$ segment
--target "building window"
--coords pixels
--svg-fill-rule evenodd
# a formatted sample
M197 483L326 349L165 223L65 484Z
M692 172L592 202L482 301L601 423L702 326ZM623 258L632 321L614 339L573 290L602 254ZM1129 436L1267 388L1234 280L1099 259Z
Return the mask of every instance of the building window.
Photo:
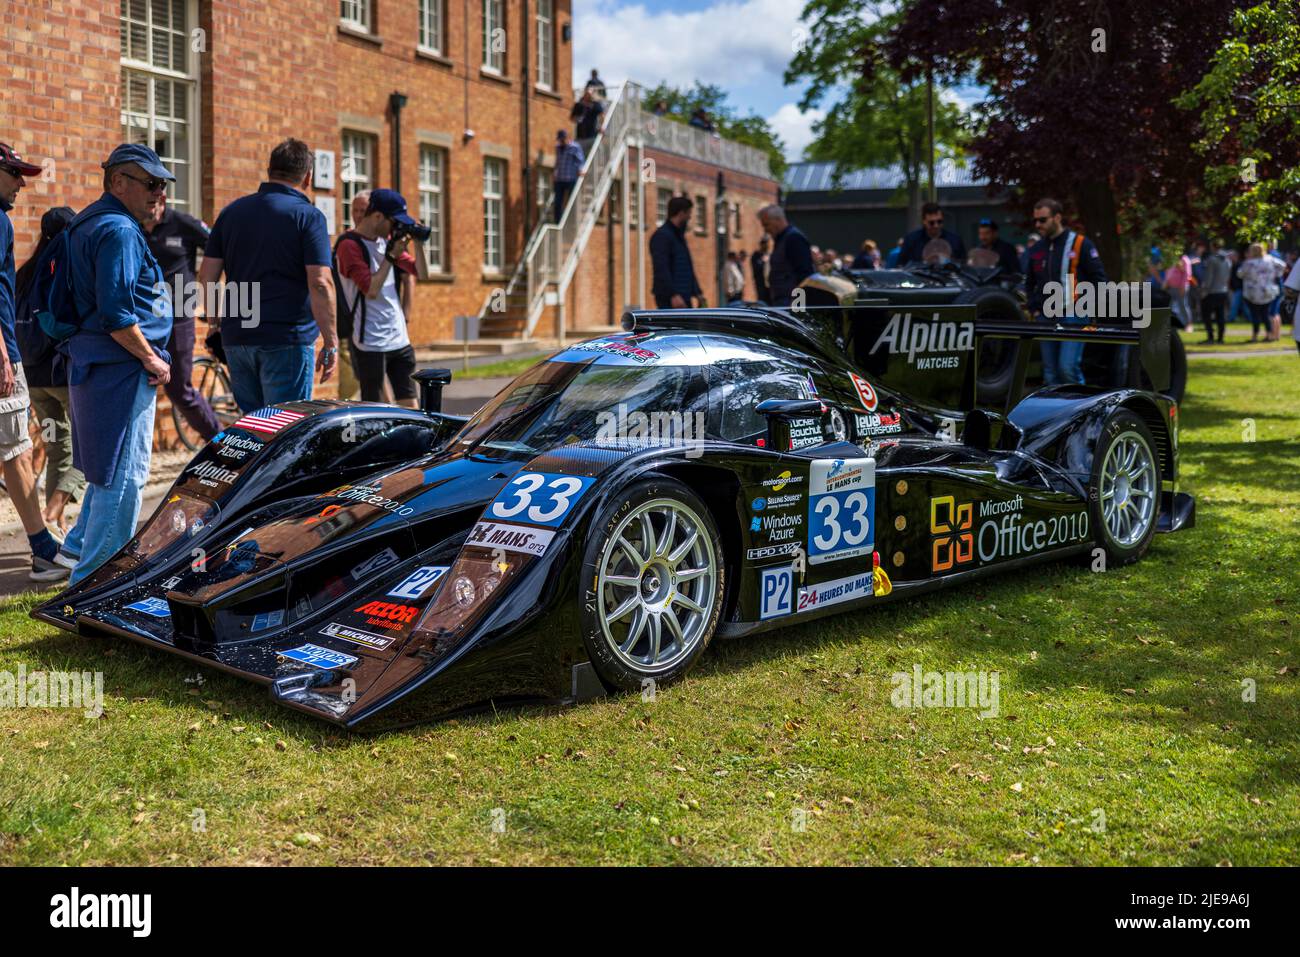
M672 189L661 187L657 189L657 198L656 219L657 223L661 225L667 221L668 215L667 210L669 202L673 195Z
M537 175L537 202L540 221L547 222L551 221L551 209L554 197L554 168L539 165L536 169Z
M695 235L703 235L707 233L708 223L708 208L707 197L703 195L695 195L694 200L695 205L694 214L695 223L694 228Z
M484 245L483 266L484 272L501 273L504 267L504 217L505 161L498 158L486 157L484 161L483 201L484 219Z
M483 37L482 66L484 70L497 74L505 74L506 29L504 12L504 0L483 0Z
M168 188L169 201L179 209L190 211L198 209L196 86L197 72L190 52L189 33L197 18L192 0L122 0L120 16L121 94L121 141L150 146L177 179Z
M537 85L548 90L552 89L555 81L554 70L554 7L553 0L537 0L536 28L537 42Z
M444 0L418 0L418 46L420 50L440 55L444 54Z
M344 229L350 229L354 226L351 209L353 200L357 193L371 189L372 184L374 148L372 138L364 134L345 131L342 138L342 145L340 169L340 179L342 184L343 216Z
M436 147L421 145L420 150L419 188L420 220L431 229L431 237L423 244L430 272L441 273L446 271L444 225L445 221L444 188L446 168L446 151Z
M732 236L739 239L742 235L742 225L741 206L739 202L732 205Z
M620 223L622 219L622 180L616 179L611 181L608 199L608 215L611 222L616 223Z
M371 0L340 0L340 21L346 26L366 32L371 32Z

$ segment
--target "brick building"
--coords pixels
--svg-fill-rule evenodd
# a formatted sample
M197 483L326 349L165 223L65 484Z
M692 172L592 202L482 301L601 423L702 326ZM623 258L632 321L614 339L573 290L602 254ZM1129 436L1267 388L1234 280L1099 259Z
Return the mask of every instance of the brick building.
M655 122L625 102L634 135L601 154L620 168L606 176L594 156L590 167L603 181L578 190L590 221L569 223L552 266L569 265L569 280L535 267L519 280L525 252L549 231L538 227L548 206L556 129L570 126L573 97L571 0L12 0L0 8L0 55L9 81L0 87L0 135L47 172L22 192L13 214L20 263L34 247L40 215L50 205L83 207L101 194L101 160L122 140L151 144L177 176L172 203L211 222L228 202L258 188L271 147L288 135L304 139L318 154L314 199L336 233L349 225L349 200L360 189L389 185L403 191L414 214L435 229L426 249L431 276L417 284L410 336L418 346L449 341L455 315L483 315L485 336L554 338L561 310L567 332L607 324L648 295L644 246L671 191L697 197L697 232L690 238L701 284L716 301L717 212L728 218L726 242L752 250L760 234L753 213L777 194L762 154L665 121ZM520 321L507 320L493 294L525 285L540 293Z

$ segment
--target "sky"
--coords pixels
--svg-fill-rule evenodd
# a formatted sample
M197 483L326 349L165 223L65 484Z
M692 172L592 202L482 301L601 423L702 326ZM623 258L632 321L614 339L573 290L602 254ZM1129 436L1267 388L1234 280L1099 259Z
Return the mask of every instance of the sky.
M629 78L650 87L661 81L689 89L697 80L722 86L741 116L753 111L767 119L786 144L787 158L797 160L812 139L812 124L824 115L823 109L799 110L802 86L786 87L782 78L797 43L806 35L798 19L804 0L573 0L575 85L581 86L593 66L599 69L601 77L611 89ZM956 97L965 104L978 98L978 91L958 90Z

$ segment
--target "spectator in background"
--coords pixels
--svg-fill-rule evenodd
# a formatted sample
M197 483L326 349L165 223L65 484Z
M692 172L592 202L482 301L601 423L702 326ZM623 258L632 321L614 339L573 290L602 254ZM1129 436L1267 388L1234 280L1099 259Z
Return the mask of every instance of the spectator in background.
M1043 239L1030 249L1026 283L1029 309L1035 319L1066 325L1084 325L1093 317L1076 315L1073 298L1064 302L1064 315L1045 315L1044 308L1050 294L1048 283L1059 284L1062 289L1073 289L1076 295L1080 282L1099 283L1106 281L1105 270L1095 246L1083 234L1064 229L1061 204L1053 198L1043 198L1036 203L1033 212L1034 227L1042 230ZM1083 383L1081 364L1084 342L1042 340L1040 344L1045 385ZM1121 374L1125 367L1114 371Z
M172 307L161 269L149 249L143 226L161 217L167 183L175 179L151 149L139 144L122 144L103 162L105 193L69 223L68 258L74 302L82 323L64 344L69 360L68 377L75 466L85 474L88 485L82 510L59 555L59 564L74 564L69 580L74 586L110 558L133 536L149 469L152 448L156 387L167 383L171 371L165 349L173 323Z
M603 100L607 98L607 90L604 81L599 77L597 69L593 68L587 81L584 88L584 92L590 91L594 97Z
M323 384L334 374L339 360L330 244L325 219L306 194L312 184L313 154L305 142L288 138L271 151L266 180L256 193L237 199L221 211L211 232L198 279L205 289L224 273L229 283L244 284L237 297L244 302L255 295L257 316L238 316L228 301L225 318L209 317L209 323L219 321L236 403L246 413L279 403L312 398L313 344L319 334L324 344L314 364Z
M1279 293L1269 305L1269 334L1267 341L1280 341L1281 316L1280 312L1282 297L1280 288ZM1289 271L1289 265L1285 257L1275 243L1270 246L1268 254L1280 262L1283 268L1279 275L1279 279L1287 275Z
M898 267L904 243L904 239L900 237L894 246L887 255L885 262L886 268L892 269Z
M756 292L756 300L761 303L768 303L770 299L770 292L767 280L768 264L770 255L771 243L770 239L767 235L763 235L760 240L758 249L750 256L750 265Z
M954 232L944 229L944 214L938 203L928 202L922 206L922 226L904 236L898 265L902 266L922 260L922 252L928 242L937 239L943 239L949 244L952 258L963 263L966 258L966 249L959 236Z
M416 385L411 377L416 369L416 356L410 343L407 325L415 285L416 263L408 249L409 235L390 243L396 224L414 225L402 195L391 189L374 189L369 197L366 213L348 235L351 241L340 240L336 252L342 292L354 317L352 342L355 371L361 386L361 401L382 402L386 377L397 404L411 409L416 407Z
M809 276L816 271L811 246L806 236L789 222L781 206L774 204L759 209L758 218L763 229L772 239L773 246L768 266L768 282L771 305L788 307L792 303L794 290Z
M661 99L656 102L652 111L654 115L659 117L666 116L669 112L669 106L666 100Z
M666 219L648 240L652 263L652 294L658 309L691 307L693 298L698 299L703 306L703 296L694 272L692 259L686 239L686 230L694 203L685 196L674 196L668 202Z
M1250 314L1252 326L1252 342L1257 341L1259 329L1263 326L1266 342L1271 339L1271 331L1269 311L1271 304L1280 293L1278 281L1285 268L1285 264L1277 258L1267 255L1262 244L1254 243L1247 248L1246 257L1239 270L1243 285L1243 294Z
M711 133L716 132L716 127L707 110L701 107L694 111L688 122L689 126Z
M743 300L745 284L743 272L740 265L741 257L739 253L734 251L728 251L724 268L724 285L729 303Z
M66 532L64 515L67 505L81 500L86 488L85 476L73 466L73 452L66 359L56 348L56 343L41 330L35 313L45 305L37 303L31 293L37 277L49 271L51 242L74 219L75 213L70 207L55 207L42 215L40 239L32 255L17 271L16 282L18 342L32 407L45 438L46 458L45 487L46 503L42 514L45 524ZM56 568L32 575L36 581L52 581L66 578L70 569L56 564Z
M1004 273L1012 274L1021 272L1019 257L1015 248L1012 244L1001 239L999 235L999 227L996 221L988 218L980 219L978 226L979 248L987 249L997 255L997 265L1001 267Z
M26 184L25 177L36 176L43 172L41 167L27 162L7 144L0 143L0 330L4 339L0 351L0 458L6 487L26 533L32 556L30 579L41 581L55 581L67 575L67 565L55 562L61 542L46 527L39 501L28 422L29 392L17 339L16 316L14 231L8 215L19 192Z
M1291 268L1290 272L1285 281L1284 294L1294 304L1300 297L1300 261L1297 261ZM1296 343L1298 351L1300 351L1300 315L1297 315L1297 310L1293 304L1292 311L1293 338Z
M171 357L171 376L164 389L169 398L191 427L207 442L222 428L218 418L206 399L194 387L192 381L196 317L186 313L189 286L196 281L196 249L206 246L209 234L207 223L165 205L159 221L143 224L150 250L162 269L172 297L173 328L165 349ZM199 298L201 312L206 295ZM178 277L181 284L179 291L176 285Z
M1171 310L1180 329L1190 328L1192 323L1188 302L1188 290L1192 277L1190 258L1182 254L1175 263L1165 270L1163 284L1171 299Z
M601 129L604 104L595 99L590 89L586 89L571 111L570 118L575 125L575 137L584 155L588 154Z
M553 178L554 198L554 221L558 224L561 219L565 205L575 186L585 161L585 151L580 144L569 141L567 130L561 129L557 131L555 165Z
M1202 314L1206 332L1205 344L1215 342L1215 327L1217 324L1217 342L1223 344L1225 332L1225 316L1229 295L1229 281L1232 265L1216 243L1211 241L1206 248L1206 254L1202 259Z
M1243 284L1240 274L1240 267L1244 260L1245 246L1230 251L1229 258L1232 265L1230 275L1229 287L1231 294L1231 300L1228 311L1227 322L1235 322L1240 317L1245 317L1248 321L1249 315L1245 305L1243 291Z
M345 337L341 334L344 330L339 328L338 395L341 400L351 400L358 395L360 386L356 375L354 353L351 336ZM366 216L372 190L362 190L355 194L352 201L350 218L355 227ZM332 261L337 271L338 245L343 239L342 235L335 242ZM347 312L347 304L340 304ZM355 326L355 315L352 320ZM355 335L355 327L351 332Z
M817 263L817 271L824 273L830 273L839 268L839 256L836 250L832 248L827 248Z
M880 265L880 254L876 244L872 239L867 239L863 243L860 251L854 259L851 265L851 269L878 269Z

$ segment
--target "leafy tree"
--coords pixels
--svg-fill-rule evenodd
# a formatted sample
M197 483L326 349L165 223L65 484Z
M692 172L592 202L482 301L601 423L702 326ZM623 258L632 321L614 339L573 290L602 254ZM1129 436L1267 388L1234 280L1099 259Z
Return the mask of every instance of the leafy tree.
M720 86L703 83L697 80L693 88L683 89L662 83L643 92L642 103L649 110L662 100L668 105L667 117L686 123L696 111L701 108L708 112L719 134L726 139L752 146L767 153L773 175L778 181L782 178L788 165L784 155L785 144L764 118L751 111L748 115L740 116L735 108L728 103L728 95Z
M1243 239L1254 241L1273 239L1300 219L1300 14L1293 0L1272 0L1233 14L1230 33L1214 56L1211 69L1195 87L1177 100L1183 109L1199 111L1202 136L1195 146L1198 153L1214 160L1204 173L1207 188L1225 197L1224 213Z
M861 0L809 0L801 16L809 28L808 41L800 46L785 74L785 83L809 82L799 107L805 111L832 100L824 119L814 125L815 140L807 150L808 158L835 162L834 180L838 183L846 173L867 167L898 165L902 171L907 197L909 228L920 224L921 186L928 168L927 89L924 78L907 80L882 60L881 42L897 22L897 15L887 11L883 4ZM965 134L960 108L935 94L935 145L940 156L960 156Z
M858 55L863 77L873 77L882 63L912 81L931 66L938 77L957 78L971 73L990 93L975 113L980 127L969 145L976 173L990 179L994 187L1014 188L1026 205L1046 194L1058 197L1091 235L1112 275L1136 272L1137 262L1122 270L1121 229L1146 228L1152 210L1183 235L1204 225L1207 211L1202 183L1203 162L1194 149L1198 125L1172 103L1201 80L1228 29L1230 14L1248 0L1200 0L1194 5L1098 0L904 0L881 43L882 57ZM863 0L839 0L833 5L865 12L876 6Z

